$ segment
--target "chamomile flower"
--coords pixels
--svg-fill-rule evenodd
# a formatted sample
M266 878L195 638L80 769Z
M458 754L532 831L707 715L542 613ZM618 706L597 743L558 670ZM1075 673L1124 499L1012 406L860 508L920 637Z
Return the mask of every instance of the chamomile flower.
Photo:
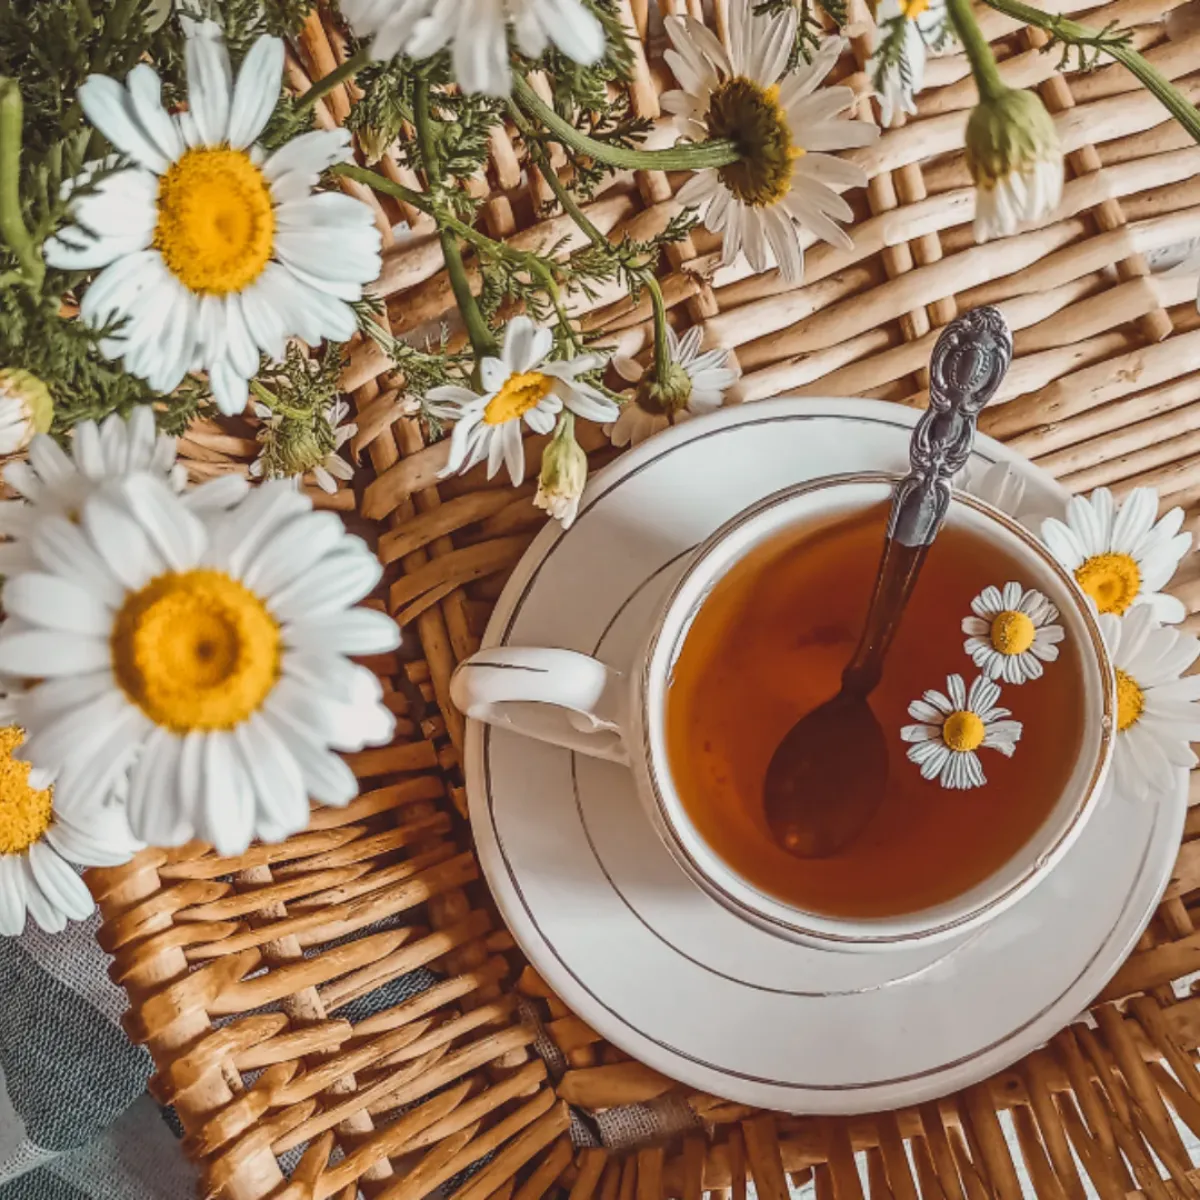
M1192 544L1192 535L1180 532L1184 516L1182 508L1174 508L1157 522L1158 496L1153 488L1135 488L1118 508L1108 488L1098 488L1089 498L1075 497L1069 502L1065 523L1051 517L1042 523L1041 540L1064 567L1073 572L1080 587L1091 597L1100 613L1124 614L1134 605L1148 605L1160 621L1174 623L1184 619L1187 611L1179 600L1162 592Z
M511 91L508 32L511 26L517 49L527 58L540 59L551 42L568 58L588 66L602 58L606 43L602 25L581 0L341 0L342 13L359 38L372 37L371 52L375 59L387 60L402 52L414 59L425 59L450 46L455 80L464 91L506 97Z
M729 366L730 351L718 349L701 352L703 330L697 325L680 338L667 326L667 345L670 364L668 382L664 385L657 383L652 372L633 359L622 357L614 359L614 368L627 381L638 385L615 422L605 428L615 446L637 445L657 431L695 416L714 411L724 403L725 393L740 376L740 370Z
M945 0L881 0L877 12L878 35L875 49L865 68L876 90L882 126L891 126L897 113L916 115L915 97L922 90L927 56L931 46L938 46L946 38L947 20Z
M789 71L799 12L792 6L771 15L757 14L754 0L730 0L728 52L703 23L690 16L669 16L665 25L673 47L665 56L682 89L663 94L662 107L675 116L678 129L691 140L730 139L743 149L743 158L724 167L699 171L678 192L679 203L700 208L708 229L724 236L724 262L733 263L742 251L756 272L768 269L768 247L784 280L797 283L803 275L802 228L835 245L849 249L852 241L836 221L851 221L854 215L839 191L867 184L865 172L858 166L826 152L868 144L878 136L878 129L869 123L842 118L855 104L850 87L818 88L844 49L843 39L826 39L811 61Z
M41 682L16 699L17 718L28 735L21 755L55 777L55 806L66 820L86 825L127 775L130 829L143 841L167 847L200 836L224 854L242 853L253 837L276 842L307 826L310 796L323 804L344 805L357 793L355 777L333 750L354 751L390 740L394 724L374 673L347 658L394 649L399 631L387 614L353 606L377 584L381 570L376 557L331 513L314 513L308 500L285 482L264 482L232 510L198 517L159 478L144 472L86 498L77 523L53 515L39 522L30 539L39 568L7 580L3 601L10 618L0 630L0 672Z
M1011 711L998 705L1000 686L980 675L974 680L968 693L962 677L956 674L948 677L946 693L930 690L909 706L908 713L917 723L901 729L901 738L910 744L907 753L909 759L920 766L922 778L939 781L947 789L968 789L984 786L986 779L976 751L986 747L1011 758L1022 733L1022 723L1010 719Z
M544 453L534 505L545 511L565 529L569 529L575 520L588 472L587 455L574 437L574 417L566 412L561 418L554 437Z
M35 525L47 515L76 520L88 496L139 472L149 472L166 482L175 493L183 493L187 483L187 470L177 462L176 439L156 433L155 417L149 405L136 408L127 419L111 413L100 426L88 419L74 426L69 450L64 451L52 437L35 435L26 460L8 464L3 470L3 479L22 499L0 502L0 532L11 540L0 546L0 574L8 576L37 567L28 542ZM249 485L237 476L221 476L186 492L184 503L194 511L218 510L237 503L246 493Z
M252 478L298 478L311 471L318 486L329 495L338 491L337 480L350 481L354 475L354 467L338 452L358 433L357 423L345 421L350 411L348 403L338 398L326 407L319 422L309 426L297 420L290 422L259 401L252 408L262 424L257 437L262 449L248 470Z
M53 417L53 402L47 385L31 372L18 368L0 369L0 455L6 456L16 454L25 449L37 433L48 433Z
M1200 640L1159 624L1149 605L1138 605L1122 619L1108 612L1098 619L1116 672L1118 733L1113 758L1114 781L1118 792L1139 800L1149 792L1170 789L1180 769L1191 769L1198 761L1189 744L1200 739L1200 675L1183 676L1200 654Z
M89 285L81 301L80 318L96 329L120 323L100 349L162 394L170 393L189 371L206 370L215 399L225 414L242 412L262 353L281 359L290 334L314 346L324 338L343 342L354 335L358 323L351 304L380 272L380 237L370 207L342 193L313 191L322 171L349 154L350 135L343 129L302 133L268 156L256 144L279 100L284 60L283 41L263 36L251 46L234 82L228 53L216 24L190 24L185 49L189 84L187 111L173 117L162 105L160 78L147 63L130 70L125 86L108 76L91 75L78 91L78 101L91 123L133 164L98 176L78 193L71 207L76 224L62 229L44 245L47 263L66 269L104 269Z
M1001 589L991 585L973 599L971 606L973 615L963 619L962 631L968 635L963 648L985 677L1011 684L1019 684L1040 678L1044 672L1043 663L1056 661L1059 644L1065 636L1062 626L1057 624L1058 610L1045 595L1034 589L1023 589L1019 583L1009 582Z
M548 361L553 345L553 334L521 315L509 322L500 358L485 358L479 366L484 392L480 394L454 384L431 389L427 396L433 414L455 423L450 442L450 459L441 476L465 472L486 459L488 479L494 477L503 463L515 487L523 481L525 466L522 425L542 434L550 434L563 407L578 416L601 424L617 418L618 405L579 376L601 368L604 360L593 354L568 360Z

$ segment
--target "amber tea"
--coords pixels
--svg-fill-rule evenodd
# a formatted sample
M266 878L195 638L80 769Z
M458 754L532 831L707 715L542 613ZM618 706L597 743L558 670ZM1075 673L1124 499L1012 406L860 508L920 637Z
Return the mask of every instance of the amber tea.
M1002 702L1025 727L1014 757L979 751L988 784L971 790L950 790L922 778L900 737L909 704L929 688L944 690L948 674L961 674L968 685L978 672L963 648L962 621L983 588L1012 581L1033 584L1017 559L971 530L948 522L931 550L870 705L889 739L889 773L883 804L865 833L838 857L800 861L775 846L763 817L762 784L771 754L798 718L835 694L864 622L889 510L884 504L818 526L790 530L753 551L716 585L695 618L673 668L665 712L669 764L681 801L697 831L726 863L754 886L799 909L836 917L870 919L910 913L955 898L986 879L1016 854L1046 820L1071 777L1084 736L1081 649L1068 637L1040 680L1004 688Z

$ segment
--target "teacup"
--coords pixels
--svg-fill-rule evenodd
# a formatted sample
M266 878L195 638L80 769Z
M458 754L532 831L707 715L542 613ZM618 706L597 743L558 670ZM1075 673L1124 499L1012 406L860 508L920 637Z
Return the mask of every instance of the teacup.
M769 893L732 867L699 831L681 797L668 757L666 716L671 674L694 622L720 581L753 552L790 531L829 523L886 503L896 478L876 473L821 478L773 494L730 520L697 549L653 621L644 650L627 673L580 653L561 649L508 646L482 651L459 666L452 683L453 702L469 717L586 755L621 763L633 771L640 800L662 841L686 874L720 904L766 930L807 945L836 950L872 950L902 947L957 935L993 919L1039 883L1070 848L1097 804L1114 748L1115 678L1093 610L1073 579L1028 530L973 496L955 492L948 521L963 527L1020 567L1023 586L1037 589L1057 607L1064 635L1078 646L1078 692L1083 713L1081 739L1065 783L1040 826L1010 858L979 883L943 902L899 915L854 918L804 910ZM892 753L901 760L905 750L897 734ZM930 682L914 681L916 697Z

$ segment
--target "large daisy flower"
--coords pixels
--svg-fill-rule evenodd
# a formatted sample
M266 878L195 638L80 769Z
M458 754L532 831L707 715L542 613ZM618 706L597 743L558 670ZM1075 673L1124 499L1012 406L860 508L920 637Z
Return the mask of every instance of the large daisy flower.
M1162 592L1192 544L1192 535L1180 532L1185 513L1177 507L1156 522L1158 496L1154 488L1135 488L1118 508L1108 488L1098 488L1089 498L1075 497L1069 502L1065 523L1050 517L1042 523L1041 538L1056 559L1073 574L1080 587L1091 597L1100 613L1123 614L1134 605L1147 604L1161 622L1173 623L1183 620L1187 612L1179 600Z
M703 329L699 326L693 327L680 339L669 325L667 339L669 366L667 384L658 384L636 359L616 357L612 365L627 382L641 384L623 407L617 420L605 428L615 446L637 445L656 432L693 416L715 411L724 403L725 393L739 379L740 371L729 365L730 352L719 348L702 352Z
M186 469L177 462L176 439L157 434L153 412L148 406L136 408L127 419L113 413L99 426L89 419L74 426L69 451L64 451L52 437L38 434L29 446L28 460L9 463L3 470L3 481L20 495L21 499L0 502L0 533L12 540L0 546L0 573L6 576L37 567L27 539L38 521L48 515L76 520L88 495L138 472L149 472L166 481L175 493L183 493L187 483ZM249 489L244 479L230 475L210 480L187 492L183 501L195 511L216 510L236 504Z
M1200 739L1200 675L1182 677L1200 654L1200 640L1160 625L1149 605L1138 605L1123 619L1104 613L1098 619L1116 672L1118 734L1114 751L1114 781L1120 793L1140 800L1152 789L1159 791L1170 789L1179 770L1195 767L1198 761L1189 744Z
M348 154L350 136L344 129L303 133L267 157L256 144L279 99L284 59L282 40L264 36L250 48L234 83L229 57L217 25L194 25L187 40L188 110L173 117L162 107L160 78L147 63L134 66L124 87L111 77L91 75L77 94L87 118L133 164L102 176L81 192L71 208L77 224L61 230L44 248L48 263L67 269L104 269L84 293L79 314L93 328L121 322L100 349L161 393L170 393L190 370L205 370L221 410L232 415L243 410L262 352L279 359L291 334L310 344L352 338L358 324L350 302L361 298L363 285L378 276L380 239L370 207L342 193L313 193L321 172Z
M1056 661L1059 644L1065 636L1063 627L1056 623L1059 615L1056 606L1042 593L1034 589L1023 589L1019 583L1009 582L1001 589L991 585L972 600L972 615L963 619L962 631L967 634L964 649L979 670L989 679L1001 679L1010 684L1019 684L1040 678L1044 672L1043 663Z
M346 658L390 650L399 643L397 625L384 613L352 606L377 584L381 567L362 541L347 534L336 515L311 512L311 503L285 482L265 482L231 511L198 517L157 477L143 472L86 499L78 523L52 516L39 521L30 540L39 568L7 580L3 601L11 617L0 631L0 672L42 681L17 701L17 717L28 735L22 754L56 778L56 806L67 820L87 822L129 771L128 813L134 835L153 845L177 845L198 835L224 854L242 853L253 836L275 842L306 827L310 796L325 804L344 805L357 793L354 775L333 750L353 751L389 741L394 726L374 673Z
M876 90L882 125L891 126L897 113L916 115L915 96L922 91L927 55L931 47L937 47L947 36L947 14L944 0L880 0L877 16L877 44L865 68Z
M106 805L89 815L85 828L69 824L54 812L51 777L13 755L23 740L9 695L0 694L0 936L20 935L29 914L47 933L61 932L69 920L84 920L93 910L93 900L73 864L81 866L114 866L126 863L141 846L130 833L122 806Z
M586 66L596 63L605 53L605 34L598 19L581 0L341 0L341 12L359 37L373 37L371 52L376 59L387 60L402 52L417 60L427 58L451 46L454 78L464 91L507 97L511 88L508 35L510 25L519 51L528 58L539 59L551 42L567 57Z
M878 136L878 129L869 123L841 118L854 104L854 92L845 86L817 89L837 61L845 41L835 38L825 40L811 62L789 71L799 15L794 7L769 15L756 15L754 0L730 0L728 52L703 23L690 16L669 16L665 24L673 47L665 56L683 89L664 93L662 107L675 115L679 131L694 140L729 139L744 149L744 157L725 167L701 170L685 183L676 197L681 204L699 206L709 229L724 236L724 262L733 263L742 251L756 272L768 269L768 246L784 280L798 282L803 275L802 227L835 245L849 249L853 243L836 221L851 221L854 215L839 191L867 184L862 168L825 152L867 144Z
M977 752L983 748L993 749L1010 758L1022 734L1022 723L1010 719L1011 711L998 705L1000 686L982 676L975 678L968 693L963 678L956 674L948 677L946 693L930 690L909 706L908 714L918 723L903 727L900 737L909 744L907 758L920 766L922 778L939 781L947 789L970 789L983 786L986 780Z
M450 444L450 458L442 476L465 472L486 459L488 478L493 478L504 463L515 487L523 481L525 464L522 425L546 435L554 429L557 416L565 407L579 417L599 423L613 421L620 411L614 402L579 376L601 368L603 359L589 354L568 360L547 361L553 347L553 334L522 315L509 322L501 358L485 358L479 365L483 394L455 385L433 388L427 395L433 415L455 422Z

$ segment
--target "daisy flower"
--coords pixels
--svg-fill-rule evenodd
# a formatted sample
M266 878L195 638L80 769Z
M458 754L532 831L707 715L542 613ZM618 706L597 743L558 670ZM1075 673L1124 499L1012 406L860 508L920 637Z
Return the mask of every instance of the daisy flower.
M1050 517L1041 524L1042 541L1064 567L1073 572L1078 585L1094 602L1099 612L1121 615L1135 605L1148 605L1159 620L1171 624L1183 620L1187 612L1179 600L1162 592L1192 544L1192 535L1180 532L1184 516L1182 508L1174 508L1156 523L1158 496L1153 488L1135 488L1118 508L1108 488L1098 488L1089 498L1075 497L1069 502L1065 523Z
M574 437L574 416L568 412L561 416L554 438L544 452L538 487L534 500L535 506L544 510L565 529L569 529L575 520L588 473L587 455Z
M756 15L754 0L730 0L728 52L703 23L690 16L668 16L665 24L673 48L665 56L682 89L663 94L662 107L675 116L678 129L691 140L729 139L744 148L744 157L725 167L698 171L678 192L679 203L699 208L710 231L724 235L723 262L732 264L742 251L756 272L769 268L768 246L784 280L797 283L803 275L802 229L848 250L853 243L836 221L851 221L854 215L839 191L867 185L863 169L825 152L868 144L879 135L875 125L840 117L855 104L854 92L845 86L817 89L836 62L845 44L840 38L825 39L812 62L788 71L799 17L794 6L770 15Z
M603 56L606 43L602 24L581 0L341 0L341 11L359 38L373 37L371 52L374 59L387 60L402 52L415 59L425 59L450 46L454 79L464 91L499 96L508 96L511 89L508 32L510 26L519 52L529 59L540 59L551 42L567 57L584 65L593 65Z
M455 422L450 444L450 459L441 477L467 471L486 458L488 479L495 476L503 462L515 487L523 481L525 466L522 423L540 435L551 433L564 406L574 414L597 423L613 421L620 411L614 402L579 376L601 368L604 360L593 354L569 360L547 361L553 347L553 334L521 315L508 324L501 358L485 358L479 366L484 391L481 395L461 386L449 385L431 389L427 395L433 415Z
M883 126L891 126L897 113L916 115L915 97L922 90L927 55L931 46L938 46L947 36L947 26L945 0L881 0L878 9L878 40L872 56L866 65L867 72L875 87Z
M197 517L160 478L142 472L86 499L77 524L54 515L39 522L30 540L39 568L7 580L3 601L10 616L0 633L0 672L42 681L17 700L17 715L28 736L21 754L56 778L56 807L68 821L88 822L127 773L130 829L144 842L169 847L199 836L225 855L243 852L253 836L276 842L307 826L310 796L324 804L345 805L358 791L353 773L332 750L354 751L390 740L394 723L374 674L346 657L389 651L399 643L397 626L385 613L353 607L380 579L379 561L331 514L314 513L308 500L285 482L264 482L231 511Z
M22 499L0 502L0 533L12 540L0 546L0 574L8 576L37 567L27 540L37 522L48 515L76 520L88 495L138 472L151 472L166 482L174 492L182 493L187 485L187 470L176 461L176 439L156 433L155 417L149 406L141 406L127 418L111 413L100 426L90 419L74 425L70 450L65 452L52 437L38 434L29 447L28 460L10 463L4 468L3 479ZM248 483L235 476L224 476L206 482L187 492L183 502L195 511L217 510L235 504L247 493Z
M664 386L654 381L653 372L631 358L617 356L612 364L626 382L641 384L622 408L617 420L604 428L615 446L637 445L660 430L694 416L714 411L724 403L725 393L740 376L740 370L729 366L730 351L719 349L701 352L703 329L695 325L680 339L671 327L667 325L666 338L670 365L668 383Z
M1014 235L1023 224L1045 221L1061 203L1064 172L1062 154L1054 122L1038 96L1029 90L1002 88L996 95L982 99L969 118L966 134L966 162L976 186L974 226L976 241L982 243L994 237Z
M262 448L248 470L251 477L291 478L296 479L311 471L318 486L329 495L338 491L337 480L350 481L354 476L354 467L338 452L358 431L357 423L345 421L351 409L345 400L339 398L325 408L321 422L313 429L298 421L287 423L284 417L258 401L252 408L263 425L257 436ZM291 435L285 440L279 436L285 427Z
M917 723L901 729L901 739L909 743L908 758L920 766L922 777L927 780L939 779L945 789L968 789L984 786L986 779L976 752L982 748L994 749L1011 758L1022 732L1022 723L1008 719L1011 711L996 704L1000 697L1000 685L981 676L975 679L968 694L962 677L956 674L948 677L946 694L932 689L910 704L908 713Z
M49 432L53 417L53 403L48 387L33 374L20 368L0 369L0 455L6 456L16 454L25 449L36 434Z
M1116 673L1118 735L1116 741L1113 764L1115 785L1121 793L1141 800L1151 789L1160 791L1171 788L1179 769L1191 769L1198 761L1189 744L1200 739L1200 675L1182 677L1200 654L1200 640L1159 624L1149 605L1138 605L1124 619L1105 613L1098 618Z
M81 866L114 866L126 863L141 846L130 834L123 809L118 805L105 806L90 814L85 829L67 823L54 810L51 777L13 755L24 740L9 695L0 694L0 936L17 936L23 931L28 913L46 933L61 933L69 920L84 920L93 910L93 900L73 864Z
M1003 588L989 587L973 599L971 606L974 615L963 619L962 630L968 636L964 644L965 651L985 677L994 680L1002 679L1008 684L1019 684L1040 678L1043 673L1043 662L1054 662L1058 656L1058 645L1065 636L1062 626L1057 624L1058 610L1045 595L1035 589L1023 589L1019 583L1009 582Z
M187 111L172 117L162 105L160 78L148 64L137 64L123 85L108 76L90 75L77 94L85 115L132 164L99 177L71 204L75 222L45 243L46 262L67 270L103 269L84 294L79 315L95 329L120 321L117 333L101 342L101 350L160 393L170 393L190 370L206 370L216 402L227 415L242 412L262 353L280 359L291 334L314 346L324 338L346 342L358 327L351 302L361 299L363 285L378 276L380 237L370 207L342 193L312 191L324 169L349 155L350 134L343 129L302 133L268 156L255 144L279 100L284 59L281 39L260 37L249 50L234 82L225 44L215 23L190 24L185 53L189 86Z

